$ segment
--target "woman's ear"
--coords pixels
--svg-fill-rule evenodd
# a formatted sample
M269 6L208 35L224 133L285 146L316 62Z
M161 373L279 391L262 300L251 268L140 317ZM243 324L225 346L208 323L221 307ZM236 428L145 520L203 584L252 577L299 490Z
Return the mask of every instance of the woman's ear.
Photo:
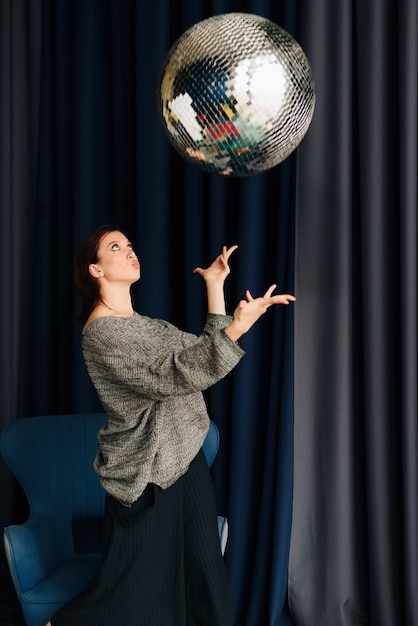
M103 271L100 268L100 267L95 264L90 264L89 267L89 271L90 275L94 278L98 278L103 275Z

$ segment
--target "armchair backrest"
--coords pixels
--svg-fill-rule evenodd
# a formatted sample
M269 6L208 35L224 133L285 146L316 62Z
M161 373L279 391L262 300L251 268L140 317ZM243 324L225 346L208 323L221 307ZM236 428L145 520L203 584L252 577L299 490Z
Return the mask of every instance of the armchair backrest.
M72 525L78 520L88 520L99 519L103 516L105 495L99 483L98 477L91 467L98 447L97 432L105 423L108 416L104 413L85 413L80 414L38 416L13 420L3 429L1 437L1 452L5 461L22 487L28 500L30 514L26 524L21 526L19 536L19 547L24 552L26 542L28 551L42 550L42 558L33 558L30 563L22 563L12 575L21 590L29 589L56 567L57 563L71 559L76 552Z
M219 431L215 423L211 420L209 429L202 447L203 451L205 455L208 466L211 467L215 459L218 452L220 441L220 436Z
M98 447L97 432L106 423L107 417L105 413L81 413L64 415L51 415L17 419L9 423L3 430L1 440L1 452L7 464L23 488L29 504L31 516L48 516L52 512L55 519L59 516L72 519L97 517L103 514L104 494L99 485L98 477L90 470Z

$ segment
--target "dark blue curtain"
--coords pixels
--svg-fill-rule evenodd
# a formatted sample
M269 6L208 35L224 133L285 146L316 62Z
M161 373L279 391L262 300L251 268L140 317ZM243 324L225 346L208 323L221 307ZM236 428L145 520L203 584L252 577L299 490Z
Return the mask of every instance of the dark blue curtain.
M42 7L41 89L37 187L31 270L32 295L26 321L32 333L27 355L33 370L31 389L26 398L25 414L94 410L100 406L85 370L80 351L80 329L72 323L79 307L72 285L72 258L77 244L92 229L103 222L115 222L130 235L140 256L143 276L136 289L137 309L144 314L166 318L184 329L199 333L205 319L205 293L203 281L191 272L195 266L209 264L224 244L239 244L227 285L228 308L231 312L248 287L256 295L274 281L282 292L293 292L295 153L275 169L246 179L228 179L204 173L184 161L170 146L157 117L156 92L160 69L171 45L189 26L211 15L235 11L258 13L278 23L299 40L301 16L298 2L163 1L148 3L131 0L43 0ZM226 559L239 624L250 626L289 624L286 596L292 501L293 463L293 319L291 307L268 311L266 317L241 341L247 355L236 370L206 395L210 414L221 430L221 448L213 470L219 510L228 516L231 527Z
M41 6L38 0L28 3L23 0L5 0L0 3L0 250L0 303L0 428L20 414L28 392L28 381L31 375L27 349L33 333L29 328L27 310L30 280L31 254L34 218L34 196L36 180L36 157L37 153L41 20ZM15 484L0 455L0 528L16 517L22 498L15 497Z

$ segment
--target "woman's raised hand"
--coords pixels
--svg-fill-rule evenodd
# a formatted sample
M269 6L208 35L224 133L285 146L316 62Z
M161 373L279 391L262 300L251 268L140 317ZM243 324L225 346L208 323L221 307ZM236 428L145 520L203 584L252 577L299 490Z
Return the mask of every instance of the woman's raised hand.
M231 255L238 247L236 244L230 247L223 246L221 254L215 259L209 267L205 269L198 267L194 269L194 273L198 273L206 282L223 283L230 272L229 259Z
M233 315L233 322L225 328L225 331L232 340L236 341L251 328L254 324L267 310L271 305L282 304L287 305L297 299L291 294L282 294L272 295L277 285L273 284L267 290L263 296L254 298L248 289L246 292L246 299L242 299L238 304Z
M277 286L276 284L272 284L267 290L264 295L264 296L254 299L249 290L246 291L246 299L242 299L239 303L237 309L243 309L253 302L255 306L254 312L260 311L259 316L265 312L269 306L276 304L288 304L296 299L293 295L287 294L282 294L272 295Z

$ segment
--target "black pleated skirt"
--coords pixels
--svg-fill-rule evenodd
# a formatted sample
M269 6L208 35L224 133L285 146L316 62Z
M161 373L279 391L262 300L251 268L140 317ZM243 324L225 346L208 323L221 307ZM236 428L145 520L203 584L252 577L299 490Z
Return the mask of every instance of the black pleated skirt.
M52 620L52 626L233 626L234 620L227 578L218 536L215 500L212 481L204 455L200 452L186 473L170 488L162 490L151 483L132 507L125 507L108 495L105 506L103 561L101 567L84 592L68 603Z

